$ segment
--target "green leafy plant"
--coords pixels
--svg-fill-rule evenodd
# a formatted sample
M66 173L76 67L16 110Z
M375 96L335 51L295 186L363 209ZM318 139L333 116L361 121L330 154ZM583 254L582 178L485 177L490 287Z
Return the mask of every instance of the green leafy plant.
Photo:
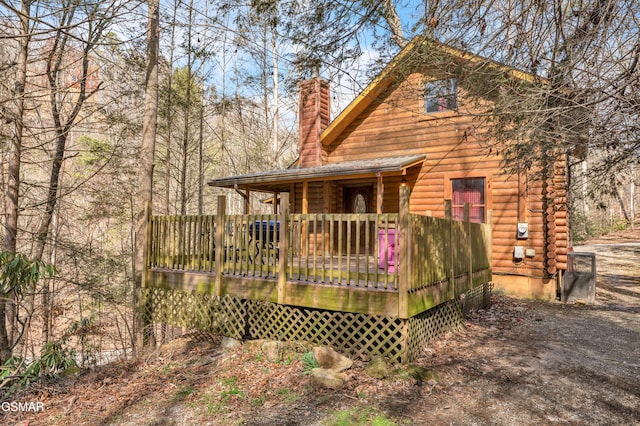
M38 260L32 261L22 254L2 251L0 254L0 292L6 295L10 292L14 292L14 294L20 298L24 296L26 290L30 288L34 288L38 281L45 278L55 276L56 270L54 266Z
M311 351L304 353L302 357L303 371L304 374L309 374L313 368L318 368L319 366L318 362L314 355L312 351Z
M381 413L371 408L356 408L352 409L337 411L330 413L323 423L324 425L331 426L394 426L398 424Z
M100 351L99 346L89 343L89 336L95 333L97 328L96 321L96 315L92 314L91 316L72 322L68 328L66 336L77 336L80 346L81 364L84 366L88 364L96 366L98 360L97 356Z
M177 391L174 396L174 401L178 401L183 399L195 393L196 391L189 385L187 385L187 386Z
M263 406L266 400L266 395L262 395L256 398L254 398L250 401L250 405L253 407L259 407Z
M225 407L220 401L216 395L209 393L202 393L199 400L202 406L204 404L206 414L211 415L219 414L224 411Z
M227 401L230 397L235 396L241 399L245 399L246 395L243 391L237 388L232 388L232 389L225 391L221 392L221 400L223 401Z
M24 360L20 357L10 357L0 368L0 381L10 380L14 376L16 376L19 372L23 371Z
M225 386L236 386L236 385L238 382L238 377L236 376L229 376L231 377L221 378L221 383Z
M41 357L28 364L19 357L13 357L8 359L0 368L0 379L3 385L14 380L23 385L28 385L41 377L50 376L54 376L66 371L73 370L78 368L75 358L75 350L65 347L66 339L46 344L41 348Z
M67 339L62 340L45 344L41 350L41 357L30 364L26 369L24 377L27 379L31 378L35 379L41 376L54 376L65 370L72 368L77 368L77 364L75 360L75 351L63 346Z

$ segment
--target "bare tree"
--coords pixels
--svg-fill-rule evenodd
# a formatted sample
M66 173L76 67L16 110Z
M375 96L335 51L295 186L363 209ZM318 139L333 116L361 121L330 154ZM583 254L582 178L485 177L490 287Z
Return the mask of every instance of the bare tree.
M140 166L137 202L137 220L135 246L135 272L133 305L135 309L134 331L136 348L140 348L145 341L145 320L141 310L143 278L146 258L146 239L148 223L148 216L152 207L153 195L153 173L155 158L155 145L157 129L158 96L159 92L159 75L158 71L159 59L159 0L148 0L148 7L146 76L145 105L144 110L142 144L140 154Z
M22 0L20 12L18 15L20 24L18 35L19 46L16 64L16 77L14 85L15 95L14 93L15 111L2 111L6 121L13 122L14 129L10 145L8 170L9 174L7 187L5 195L6 215L4 226L3 251L16 254L16 241L18 229L18 218L21 156L24 125L25 90L27 74L27 66L30 37L30 30L31 0ZM11 294L0 294L0 363L11 357L15 342L10 341L7 331L7 324L12 322L15 315L15 305L7 311L7 304L10 303ZM12 318L7 318L8 312Z

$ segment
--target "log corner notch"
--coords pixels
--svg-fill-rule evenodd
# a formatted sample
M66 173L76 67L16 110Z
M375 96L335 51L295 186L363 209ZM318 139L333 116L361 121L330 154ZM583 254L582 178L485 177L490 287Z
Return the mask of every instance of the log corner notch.
M546 272L550 275L555 275L560 270L565 270L567 266L567 255L569 243L569 229L567 197L567 163L566 158L562 158L554 162L545 186L544 196L545 198L545 209L546 248L545 252Z

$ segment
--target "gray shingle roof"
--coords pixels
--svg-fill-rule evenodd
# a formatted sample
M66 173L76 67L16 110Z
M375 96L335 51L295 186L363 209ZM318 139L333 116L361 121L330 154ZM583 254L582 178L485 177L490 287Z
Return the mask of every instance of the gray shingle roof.
M271 191L288 189L288 185L296 182L343 179L363 177L374 175L378 173L392 175L402 174L407 168L421 164L425 159L426 155L408 155L365 160L358 160L326 164L321 166L306 168L293 167L285 169L275 170L222 178L213 179L208 182L209 186L232 188L236 187L243 188L261 189Z

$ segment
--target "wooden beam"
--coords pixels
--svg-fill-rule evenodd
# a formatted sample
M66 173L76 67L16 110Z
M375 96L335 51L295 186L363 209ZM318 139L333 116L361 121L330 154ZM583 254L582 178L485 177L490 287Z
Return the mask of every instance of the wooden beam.
M277 215L278 213L278 209L279 201L278 203L279 196L279 192L274 192L273 207L273 214Z
M283 304L318 309L374 315L397 317L398 301L398 292L385 291L339 286L324 285L313 283L295 283L287 282L287 296Z
M383 211L384 187L383 178L381 173L377 173L377 180L376 203L376 213L382 215Z
M467 288L470 289L473 287L473 256L471 236L470 208L470 203L465 203L463 208L464 220L465 239L464 243L467 247L467 254L468 260L467 273L468 277L467 284ZM463 291L459 291L453 296L458 297L461 292Z
M408 318L408 292L411 285L410 281L411 261L411 236L410 203L410 188L405 185L401 185L399 189L399 207L398 226L399 238L398 242L399 246L399 263L398 288L399 293L398 308L398 316L404 319Z
M446 239L448 246L449 286L449 298L455 297L455 283L454 260L453 230L452 209L452 199L444 199L445 218L448 222L448 230Z
M288 217L290 209L289 197L289 193L282 193L280 200L279 230L278 257L278 282L277 287L278 299L278 303L282 304L286 299L286 291L287 265L289 242L289 226Z
M281 304L308 308L393 317L397 317L398 301L398 292L340 286L326 285L314 283L301 283L288 281L284 283L285 289L281 294L285 295ZM279 295L278 288L281 284L271 279L259 279L254 277L224 276L220 290L222 295L245 299L278 303ZM210 294L214 291L211 274L196 272L157 270L149 270L150 287L189 291Z
M302 214L308 214L308 208L309 202L308 198L309 188L309 184L308 180L303 182L302 201Z
M295 213L296 211L296 186L293 182L290 186L289 194L290 206L290 211Z
M215 291L214 293L217 297L221 295L223 269L224 251L224 235L226 208L226 196L220 194L218 198L216 220L215 224L216 226L214 238L215 240Z
M324 181L323 184L323 212L326 213L330 213L331 211L331 189L330 184L328 181Z
M446 301L451 300L449 296L449 284L448 280L446 280L436 284L422 287L422 288L413 290L411 295L408 315L411 317L417 315L442 303Z

